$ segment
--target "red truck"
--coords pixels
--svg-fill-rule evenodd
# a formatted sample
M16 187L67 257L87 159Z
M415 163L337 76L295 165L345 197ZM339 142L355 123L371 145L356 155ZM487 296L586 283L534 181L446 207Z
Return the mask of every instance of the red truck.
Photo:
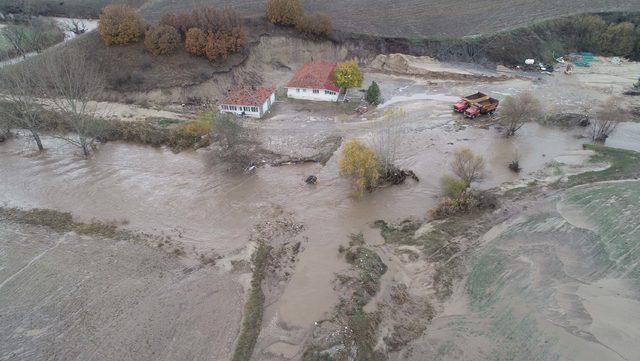
M473 119L483 114L493 114L497 108L499 104L499 100L492 98L488 98L488 99L477 102L467 108L464 113L465 117Z
M478 102L485 101L490 97L480 92L474 94L464 97L462 97L460 101L456 102L453 106L453 111L460 113L464 113L466 109Z

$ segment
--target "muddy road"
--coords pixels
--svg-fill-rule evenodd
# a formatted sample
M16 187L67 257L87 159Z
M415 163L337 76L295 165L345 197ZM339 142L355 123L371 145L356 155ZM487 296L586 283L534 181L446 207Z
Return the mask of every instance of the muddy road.
M2 229L3 285L26 293L2 292L15 317L2 325L3 343L17 338L26 350L10 348L17 359L43 358L49 347L61 349L72 344L66 354L109 359L89 340L73 336L78 319L42 330L53 313L43 312L40 318L42 325L20 325L29 319L30 309L49 306L48 293L73 306L69 312L93 312L100 291L93 284L115 280L112 284L135 293L138 301L117 293L99 301L105 304L100 321L113 325L94 335L110 339L114 348L147 344L140 354L184 352L189 344L194 347L193 359L201 359L210 347L219 347L221 360L237 335L246 276L231 275L220 266L180 274L201 254L232 255L247 249L253 226L271 218L275 208L292 215L305 227L300 236L306 240L293 274L279 297L267 306L263 323L272 337L260 340L254 358L299 359L306 337L316 321L327 317L338 300L333 284L335 274L347 267L336 251L352 233L363 233L368 243L381 244L380 231L371 227L375 220L399 221L408 218L423 219L439 199L439 178L446 173L452 152L464 146L483 156L488 164L486 178L475 186L485 188L549 177L559 162L586 162L590 154L582 152L582 144L587 142L588 129L561 129L528 123L514 139L502 138L499 128L488 123L481 127L464 121L450 111L450 103L461 95L482 91L499 98L531 88L544 99L548 109L578 109L580 101L603 101L607 96L596 86L586 85L591 78L557 76L484 83L471 81L431 80L409 75L393 75L373 71L365 73L366 81L376 80L381 86L385 102L380 109L363 116L347 115L329 105L321 111L303 103L287 102L277 103L271 116L258 125L260 140L268 150L298 152L311 141L320 142L330 135L371 141L388 125L382 117L387 108L402 107L405 113L400 128L402 139L397 151L397 166L413 170L421 180L383 189L359 199L352 196L351 182L338 176L338 157L334 155L325 165L313 163L275 167L261 167L251 174L229 172L224 165L212 162L210 150L175 154L165 148L155 148L115 142L104 144L91 159L81 158L73 148L58 140L45 136L46 153L34 155L27 137L17 137L0 145L0 202L3 206L25 208L48 208L70 212L80 221L117 221L130 230L170 237L183 246L187 254L179 259L167 258L153 249L141 251L124 241L114 243L92 238L50 234L41 229L8 224ZM637 146L638 123L625 123L609 142L633 149ZM192 339L187 325L204 313L208 316L195 324L208 326L207 331ZM142 265L143 269L128 270L109 266L125 254L131 267ZM41 278L43 266L59 276L81 269L72 276L46 281ZM523 171L519 174L511 173L506 166L518 153ZM117 308L117 299L134 304L135 317ZM140 337L125 341L117 337L119 325ZM177 328L172 346L159 346L168 336L160 331ZM307 175L316 175L320 181L314 187L303 183ZM209 303L220 305L219 296L225 298L221 309L209 313ZM92 253L80 261L73 254L79 249ZM159 332L152 340L141 335L150 328ZM54 334L67 332L66 336L48 345ZM59 289L48 291L44 284L61 284ZM141 284L129 284L131 277L147 280ZM81 281L82 272L91 275L92 282ZM76 287L79 293L65 291L65 287ZM114 255L103 259L99 253L110 252ZM98 321L92 320L86 326L94 328ZM32 303L19 306L28 298ZM90 250L108 248L102 252Z

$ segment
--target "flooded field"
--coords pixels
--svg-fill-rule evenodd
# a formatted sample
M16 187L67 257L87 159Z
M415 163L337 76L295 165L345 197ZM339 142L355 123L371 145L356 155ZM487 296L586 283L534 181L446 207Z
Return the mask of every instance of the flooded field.
M636 325L640 311L640 292L639 288L637 207L640 184L636 181L583 186L571 189L559 199L536 202L528 213L505 225L500 225L495 237L487 240L477 251L468 276L444 312L432 322L430 331L397 359L458 360L481 359L518 360L633 360L640 350L636 341L640 336Z
M483 156L488 166L484 180L473 185L485 189L543 179L564 163L585 163L593 153L581 149L588 140L588 128L562 129L529 123L514 138L505 138L492 122L472 124L451 112L451 103L461 95L482 91L500 99L532 87L545 101L546 109L578 110L580 100L603 101L605 94L561 76L535 80L514 79L489 83L445 81L428 82L420 78L370 72L365 79L379 82L385 102L380 109L359 117L332 111L316 111L305 103L285 102L276 104L272 117L254 125L265 148L296 153L305 143L320 142L327 137L358 138L371 142L388 125L382 116L387 108L403 108L396 165L414 171L421 181L380 189L362 198L354 197L351 183L338 175L338 151L325 165L314 163L259 168L251 174L229 172L224 164L213 163L210 149L176 154L167 149L114 142L101 145L93 157L84 160L75 149L57 139L44 136L47 152L35 155L27 137L16 137L0 145L0 205L7 207L46 208L69 212L79 221L114 221L130 230L169 237L183 246L187 254L177 258L147 246L86 236L49 233L37 227L5 223L0 228L0 296L4 309L0 336L9 343L23 346L9 348L0 358L45 359L46 352L58 352L63 358L104 359L110 346L126 359L137 344L146 344L145 354L162 354L167 361L179 353L194 358L227 359L240 325L246 274L235 274L221 265L184 272L199 254L216 254L223 258L244 251L251 242L254 226L271 220L275 211L291 215L302 225L303 251L290 278L278 298L266 306L264 324L272 338L261 340L258 359L297 359L313 323L326 317L338 301L333 281L347 266L336 250L348 241L349 235L362 232L368 244L382 244L380 231L372 227L375 220L423 219L440 198L440 177L448 172L452 152L464 146ZM566 340L581 356L593 351L607 360L613 355L633 355L635 345L619 347L612 341L592 342L594 337L613 338L608 316L601 316L602 300L611 297L636 313L637 295L626 292L624 297L610 296L614 289L620 291L634 269L605 267L614 257L608 253L568 254L574 248L603 249L604 228L583 229L564 218L555 208L556 200L545 200L531 219L519 219L480 249L467 279L444 314L435 319L430 331L412 345L413 354L400 357L422 359L423 352L439 356L431 359L480 359L496 353L503 359L565 359L559 345ZM636 150L640 139L638 123L623 123L606 144ZM562 202L593 212L573 190ZM73 318L51 325L60 303ZM78 323L91 330L102 322L111 325L102 331L90 331L91 338L84 338ZM613 197L631 197L631 182L623 190L612 186ZM518 155L523 171L515 175L506 165ZM596 226L592 215L576 212L570 214ZM596 276L581 261L585 259L602 269ZM303 182L308 175L317 175L319 184L311 186ZM594 302L579 305L577 297L586 297ZM110 344L94 345L98 338L110 339ZM49 340L59 333L65 336L50 345ZM98 315L85 315L96 307L103 310ZM511 299L520 295L531 295L515 303ZM634 265L636 254L631 252L628 265ZM125 331L135 335L124 341ZM626 337L639 337L631 329ZM168 345L158 346L167 339L174 340ZM564 238L554 238L560 230ZM612 247L622 247L618 239Z

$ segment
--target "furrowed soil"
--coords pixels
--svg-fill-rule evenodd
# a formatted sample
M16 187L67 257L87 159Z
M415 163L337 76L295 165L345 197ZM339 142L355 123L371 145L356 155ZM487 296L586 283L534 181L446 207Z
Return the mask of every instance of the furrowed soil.
M459 37L497 32L502 30L525 26L542 20L581 13L593 12L636 11L640 10L640 4L631 0L615 0L559 1L547 0L534 2L530 1L481 0L470 3L462 0L447 1L439 0L412 0L392 3L382 0L348 0L337 2L316 0L303 2L308 12L322 12L328 14L336 30L349 33L394 38ZM158 21L164 14L181 11L190 10L196 5L230 6L246 17L264 17L264 2L252 0L235 1L229 0L200 0L187 2L176 0L152 0L143 6L141 11L148 19Z

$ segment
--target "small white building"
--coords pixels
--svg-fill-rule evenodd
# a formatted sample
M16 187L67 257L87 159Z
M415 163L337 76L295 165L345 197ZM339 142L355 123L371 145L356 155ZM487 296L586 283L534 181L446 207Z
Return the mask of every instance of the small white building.
M320 60L306 63L297 71L286 87L288 97L296 99L319 101L330 101L337 102L342 91L333 81L335 70L337 63L330 61Z
M222 101L219 107L220 111L226 113L231 113L240 116L246 116L256 118L262 118L270 109L276 99L275 93L276 91L275 87L242 87L231 90Z

